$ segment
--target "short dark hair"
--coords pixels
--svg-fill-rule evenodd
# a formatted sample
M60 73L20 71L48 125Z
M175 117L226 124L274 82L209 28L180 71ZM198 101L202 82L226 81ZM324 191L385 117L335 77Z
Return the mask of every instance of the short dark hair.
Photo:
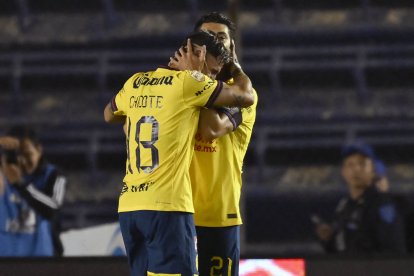
M38 136L34 129L30 128L29 126L21 125L18 125L11 127L9 131L8 130L8 135L18 139L21 140L25 139L29 139L33 144L37 146L40 145L40 141Z
M225 64L231 61L231 57L230 52L225 48L224 44L217 39L215 35L210 32L204 31L196 31L188 36L183 42L183 46L187 46L187 39L190 39L192 44L202 45L206 45L206 51L214 57L218 59L219 62Z
M194 31L198 31L203 23L215 23L222 24L227 26L230 32L230 35L233 39L236 28L236 27L233 21L223 14L218 12L212 12L202 16L196 23L194 27Z

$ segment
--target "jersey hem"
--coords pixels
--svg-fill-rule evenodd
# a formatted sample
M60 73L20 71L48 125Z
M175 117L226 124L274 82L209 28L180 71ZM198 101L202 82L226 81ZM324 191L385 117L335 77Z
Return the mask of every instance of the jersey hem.
M208 227L217 228L226 227L242 225L243 224L242 222L230 223L206 223L200 222L202 223L196 223L195 221L195 226L204 227Z
M161 208L153 206L151 207L152 206L148 207L138 207L122 208L118 208L118 213L124 212L139 211L147 210L152 211L166 211L177 212L194 213L194 210L192 209L174 208Z

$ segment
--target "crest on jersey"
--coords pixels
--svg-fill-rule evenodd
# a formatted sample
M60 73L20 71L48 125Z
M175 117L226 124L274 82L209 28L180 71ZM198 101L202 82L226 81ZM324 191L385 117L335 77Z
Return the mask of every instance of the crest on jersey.
M196 80L199 82L203 82L205 79L204 73L203 75L201 72L197 71L191 71L190 75Z

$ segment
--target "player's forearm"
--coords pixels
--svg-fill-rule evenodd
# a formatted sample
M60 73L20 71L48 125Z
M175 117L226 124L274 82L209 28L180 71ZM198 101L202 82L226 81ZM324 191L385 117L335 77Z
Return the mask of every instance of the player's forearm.
M110 123L124 123L125 121L125 116L120 116L114 115L110 104L107 104L107 105L104 110L104 118L105 122Z
M233 129L233 125L229 118L225 113L221 113L214 109L203 109L200 114L198 129L198 133L201 135L202 139L206 141L210 141L218 138L232 131Z
M240 65L237 63L231 67L231 75L234 81L233 85L237 87L237 92L233 96L234 101L231 106L248 107L254 103L254 95L253 90L252 83L249 77L245 74Z
M231 69L231 75L234 80L234 85L238 86L240 89L240 90L252 95L253 95L253 90L252 83L249 77L247 76L239 65L233 65Z

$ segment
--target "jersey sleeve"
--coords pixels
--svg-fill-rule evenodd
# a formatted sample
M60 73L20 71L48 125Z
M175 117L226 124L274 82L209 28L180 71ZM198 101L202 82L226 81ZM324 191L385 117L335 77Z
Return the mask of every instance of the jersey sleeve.
M256 90L254 90L254 92L255 100L253 105L249 107L241 109L242 115L243 120L242 121L243 124L248 125L252 127L255 121L256 117L256 109L258 101L258 96L256 92Z
M127 115L128 105L129 104L128 87L132 87L133 83L133 81L136 77L136 75L135 75L126 81L123 87L111 100L111 108L114 115L123 116L123 115Z
M237 129L235 129L239 134L245 136L245 137L250 136L255 122L256 116L256 108L258 99L256 91L254 89L255 101L253 105L246 108L241 108L241 112L240 116L241 122L237 125ZM246 140L241 138L240 140L242 141Z
M223 83L220 81L212 80L207 76L197 71L185 71L183 83L183 96L184 100L188 105L193 106L208 107L212 107L215 101L221 92L222 91Z
M242 122L243 121L242 112L241 108L237 107L218 107L220 108L216 108L217 112L225 114L229 119L233 126L233 131L237 129L237 128Z

